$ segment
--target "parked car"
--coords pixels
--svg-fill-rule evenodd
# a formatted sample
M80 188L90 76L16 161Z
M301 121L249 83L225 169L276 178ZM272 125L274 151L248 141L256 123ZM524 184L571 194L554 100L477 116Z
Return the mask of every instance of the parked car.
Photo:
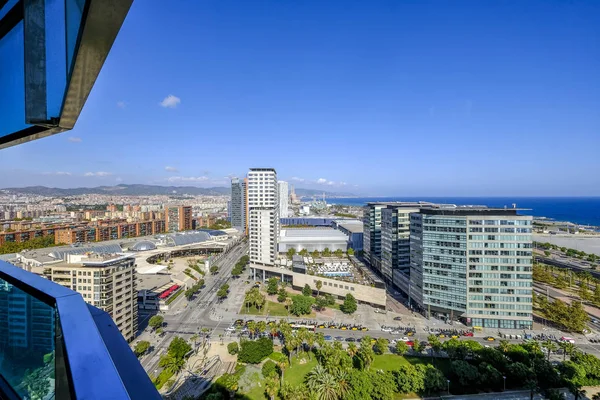
M398 316L399 317L394 317L393 320L396 321L401 321L402 319L402 317Z
M324 338L324 340L329 341L333 340L332 339L332 336L330 335L325 335Z
M346 342L356 342L356 339L353 337L348 337L347 339L346 337Z
M334 339L336 340L334 341L344 341L344 338L340 336L336 336Z

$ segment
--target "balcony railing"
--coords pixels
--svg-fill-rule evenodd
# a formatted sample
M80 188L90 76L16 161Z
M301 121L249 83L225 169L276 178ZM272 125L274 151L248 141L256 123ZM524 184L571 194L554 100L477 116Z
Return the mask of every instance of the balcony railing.
M157 400L161 398L154 386L110 317L107 313L86 303L78 293L7 263L0 261L0 285L8 296L20 297L27 296L38 303L35 309L28 307L18 310L21 318L32 320L42 305L51 317L49 324L36 326L35 335L38 347L33 351L28 351L28 344L23 341L10 341L0 352L3 361L0 367L0 398L13 399L29 398L60 399L122 399ZM12 324L10 320L2 319L0 325ZM22 356L23 352L27 354L26 360Z

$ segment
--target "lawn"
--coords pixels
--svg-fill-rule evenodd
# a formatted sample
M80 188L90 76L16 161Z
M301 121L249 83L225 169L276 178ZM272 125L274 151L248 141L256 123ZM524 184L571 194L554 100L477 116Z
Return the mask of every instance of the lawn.
M431 364L435 366L446 374L448 372L450 365L450 361L447 359L434 359L432 364L432 358L426 357L404 357L393 354L385 354L381 355L376 355L371 366L372 369L380 369L386 371L398 370L401 365L405 365L409 363L414 365L419 364Z
M297 386L302 384L307 373L318 364L314 356L314 354L309 362L308 359L308 354L302 352L300 358L296 357L292 357L292 366L286 369L284 373L284 381L294 386ZM258 381L248 392L242 393L253 400L265 400L266 398L265 393L264 380L261 382L263 383L262 387L258 387ZM304 364L299 363L302 358L308 361Z
M318 364L314 355L312 355L310 360L308 360L308 354L304 353L301 353L300 358L296 357L292 357L292 366L286 369L284 373L284 381L289 383L294 386L302 384L307 373L314 368ZM308 361L304 364L300 364L299 361L303 358Z

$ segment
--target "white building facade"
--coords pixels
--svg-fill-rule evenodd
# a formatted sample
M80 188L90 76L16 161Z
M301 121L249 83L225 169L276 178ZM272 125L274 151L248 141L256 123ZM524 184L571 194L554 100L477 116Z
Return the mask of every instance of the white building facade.
M288 182L284 181L278 181L279 201L279 214L280 218L285 218L289 217L289 189Z
M278 239L280 227L279 216L279 191L276 171L272 168L251 168L248 174L248 212L249 216L248 223L249 251L250 262L255 264L264 265L274 265L277 256L278 244Z

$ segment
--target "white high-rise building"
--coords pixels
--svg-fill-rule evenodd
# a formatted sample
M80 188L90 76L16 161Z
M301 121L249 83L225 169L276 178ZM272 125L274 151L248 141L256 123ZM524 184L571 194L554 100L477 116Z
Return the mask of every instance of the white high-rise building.
M249 252L250 262L255 264L266 265L273 265L277 257L277 251L279 232L279 197L276 171L272 168L251 168L248 174L247 182L248 192L248 207L249 221L248 219Z
M289 195L288 182L284 181L278 181L279 199L279 214L280 218L286 218L290 215L288 213L289 205Z

